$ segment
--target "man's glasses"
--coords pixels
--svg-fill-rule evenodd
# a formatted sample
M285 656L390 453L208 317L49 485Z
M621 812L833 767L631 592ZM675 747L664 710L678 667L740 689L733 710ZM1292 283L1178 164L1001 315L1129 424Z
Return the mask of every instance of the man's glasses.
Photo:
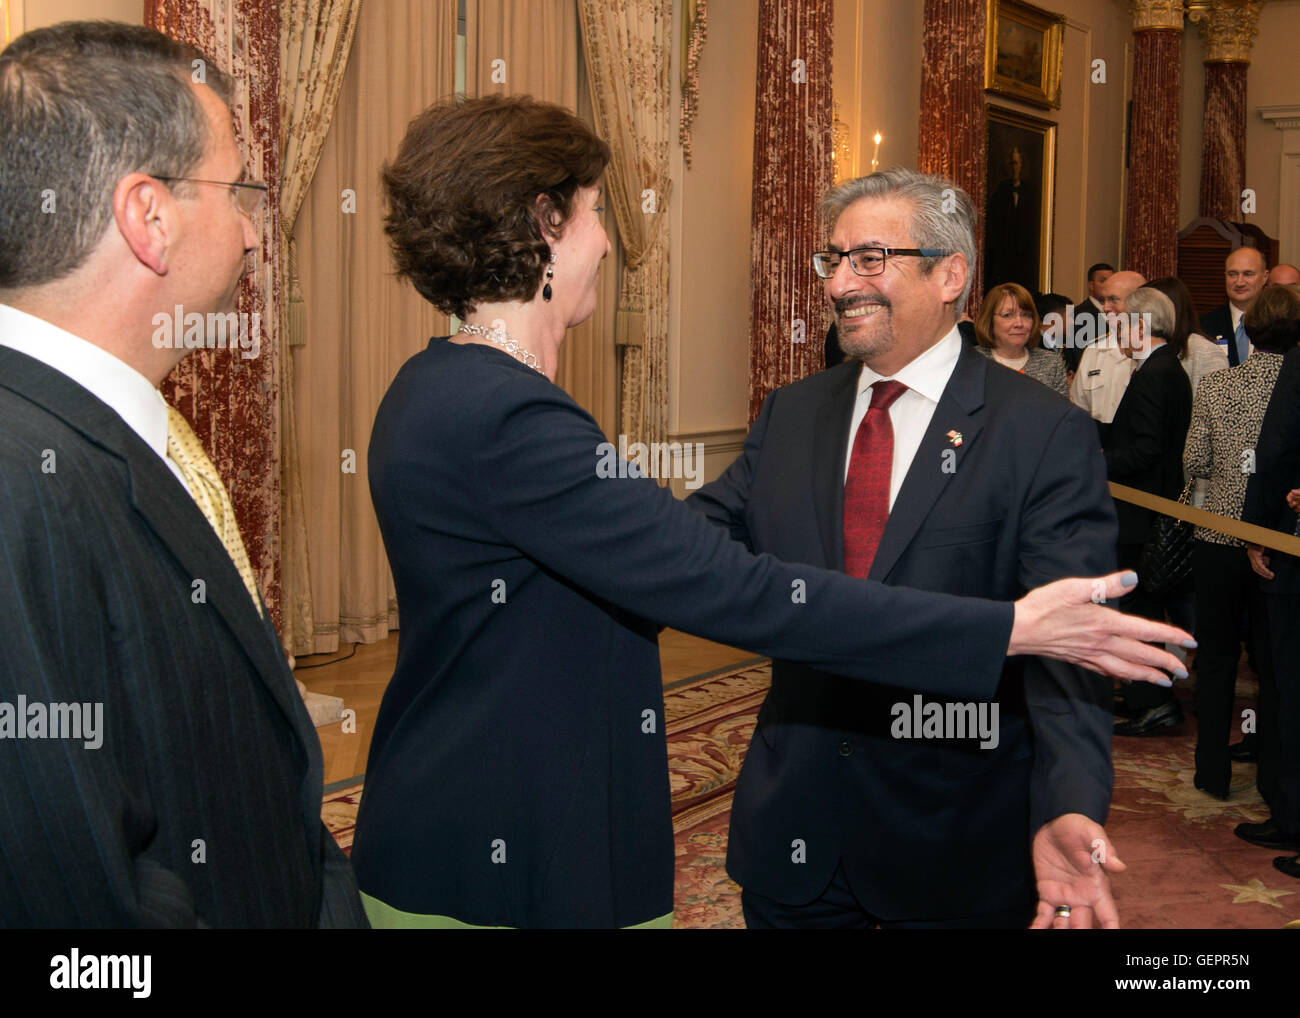
M828 278L833 276L842 258L848 258L852 271L859 276L872 276L881 274L884 270L887 258L894 256L911 256L932 258L943 257L953 253L947 250L935 249L863 247L844 252L832 250L814 252L812 256L813 266L819 277Z
M231 188L240 211L251 217L262 209L269 185L261 182L230 182L209 180L194 178L153 175L155 179L165 182L184 182L217 186Z

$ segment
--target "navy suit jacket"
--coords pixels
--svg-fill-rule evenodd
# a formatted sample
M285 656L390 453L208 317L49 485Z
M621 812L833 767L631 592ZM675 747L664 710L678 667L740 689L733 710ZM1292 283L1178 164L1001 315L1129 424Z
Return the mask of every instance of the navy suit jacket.
M102 746L87 749L83 739L0 739L0 927L290 927L366 925L349 863L321 822L322 766L320 746L270 622L260 618L229 556L193 500L162 461L113 410L69 378L25 354L0 348L0 703L102 703Z
M1300 347L1286 353L1262 423L1255 451L1255 472L1249 477L1242 514L1243 521L1290 534L1297 530L1297 514L1288 507L1285 500L1289 491L1300 487ZM1276 577L1272 580L1261 580L1261 587L1268 593L1300 594L1300 558L1269 550L1270 566Z
M1178 499L1184 485L1182 456L1191 417L1192 393L1189 379L1172 347L1166 344L1155 349L1134 373L1119 405L1107 437L1105 457L1110 480L1165 498ZM1120 543L1141 544L1149 539L1155 515L1152 511L1121 500L1117 504Z
M913 663L896 662L890 685L857 683L783 659L773 661L773 682L740 776L731 822L727 871L745 888L787 904L807 904L823 891L841 861L856 895L873 915L888 919L959 917L1006 911L1036 901L1030 854L1031 838L1040 825L1065 812L1080 812L1104 823L1112 787L1110 685L1095 673L1036 658L1007 659L998 691L1001 740L994 750L970 743L891 738L892 704L914 702L906 688L928 680ZM1115 518L1092 420L1048 388L964 348L893 507L869 576L887 584L1009 600L1058 577L1100 575L1114 569ZM756 550L818 566L843 569L843 470L860 365L849 362L771 393L739 457L722 477L691 497L690 503Z
M1237 366L1239 362L1236 349L1235 336L1229 304L1225 303L1202 316L1200 320L1200 332L1213 342L1219 343L1223 339L1227 340L1226 347L1230 366Z

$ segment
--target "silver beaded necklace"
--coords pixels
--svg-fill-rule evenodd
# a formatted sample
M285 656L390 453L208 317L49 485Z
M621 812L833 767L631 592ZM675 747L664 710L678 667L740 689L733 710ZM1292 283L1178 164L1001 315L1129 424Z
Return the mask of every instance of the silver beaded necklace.
M538 358L532 353L524 348L514 339L508 335L503 328L495 329L485 326L466 324L462 324L458 331L462 334L470 334L483 337L529 367L543 374Z

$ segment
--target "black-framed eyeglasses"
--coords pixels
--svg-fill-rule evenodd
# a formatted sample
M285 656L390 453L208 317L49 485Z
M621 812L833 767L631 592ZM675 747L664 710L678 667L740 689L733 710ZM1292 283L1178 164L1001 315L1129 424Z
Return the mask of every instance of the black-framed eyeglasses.
M155 179L165 182L185 182L211 185L231 188L240 211L251 217L257 213L262 207L269 188L267 184L260 182L247 182L243 181L229 182L195 178L152 175Z
M862 247L843 252L832 250L814 252L812 256L813 266L819 277L828 278L833 276L842 258L847 257L852 271L859 276L872 276L880 274L884 271L887 258L892 256L943 257L954 252L940 249Z

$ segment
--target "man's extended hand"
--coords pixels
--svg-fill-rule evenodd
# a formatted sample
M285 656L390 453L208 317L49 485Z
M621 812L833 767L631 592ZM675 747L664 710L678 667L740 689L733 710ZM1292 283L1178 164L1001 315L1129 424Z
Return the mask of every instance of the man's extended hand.
M1034 836L1032 852L1039 901L1032 929L1091 929L1095 923L1106 929L1119 929L1119 917L1110 890L1108 873L1122 873L1127 867L1118 857L1102 826L1081 814L1069 812L1042 826ZM1063 905L1070 906L1071 914L1068 918L1055 916L1055 908Z
M1059 580L1033 590L1014 603L1015 616L1007 655L1035 655L1057 659L1120 679L1146 681L1167 686L1172 683L1158 668L1184 679L1188 674L1182 663L1171 653L1142 641L1159 643L1174 642L1190 649L1196 645L1189 634L1175 627L1103 606L1105 602L1114 603L1137 583L1136 573L1129 571L1091 579L1079 578Z

